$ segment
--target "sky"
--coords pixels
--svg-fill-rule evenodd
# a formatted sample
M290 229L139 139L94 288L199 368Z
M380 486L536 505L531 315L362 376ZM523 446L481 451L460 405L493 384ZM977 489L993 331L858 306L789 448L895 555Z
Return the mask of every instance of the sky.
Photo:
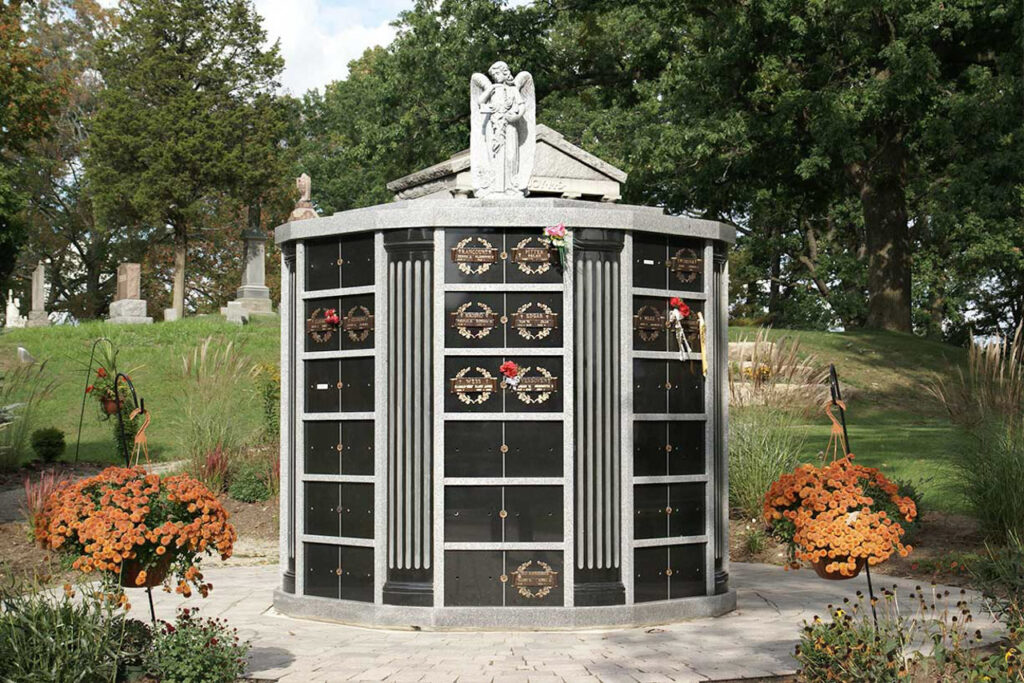
M264 20L263 25L270 41L280 40L282 54L285 60L285 70L282 77L282 91L298 96L312 88L322 88L329 82L346 78L348 62L358 57L369 47L390 44L396 30L390 25L403 10L412 8L415 0L253 0L255 7ZM103 7L115 6L119 0L98 0ZM508 4L514 6L527 4L532 0L508 0Z

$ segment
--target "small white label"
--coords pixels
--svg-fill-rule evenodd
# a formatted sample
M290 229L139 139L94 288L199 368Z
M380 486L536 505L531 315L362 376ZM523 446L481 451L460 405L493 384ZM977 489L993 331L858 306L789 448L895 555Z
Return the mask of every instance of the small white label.
M655 261L651 259L644 259L643 262L644 265L655 265Z
M330 385L326 383L316 384L316 389L319 390L326 390L330 388Z

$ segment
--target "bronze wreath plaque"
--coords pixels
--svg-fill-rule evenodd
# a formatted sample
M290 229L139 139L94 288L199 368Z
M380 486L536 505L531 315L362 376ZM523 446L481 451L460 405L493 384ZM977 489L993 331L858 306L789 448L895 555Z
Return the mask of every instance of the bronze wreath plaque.
M548 563L536 560L538 569L529 569L536 562L532 560L528 560L517 567L511 574L513 587L517 589L521 596L530 599L538 599L546 597L553 589L558 587L558 573Z
M633 318L633 325L634 329L642 340L646 342L653 342L659 338L663 330L665 330L667 323L664 313L653 306L649 305L643 305L636 313Z
M363 342L368 338L370 333L374 328L374 315L364 306L356 306L351 308L341 322L341 329L347 333L350 340L354 342Z
M468 339L481 339L487 336L497 324L500 316L488 306L481 302L466 302L458 307L455 311L449 313L450 325L458 331L460 335ZM470 310L473 305L483 310Z
M329 342L337 328L336 324L328 322L325 315L320 315L325 311L320 308L315 308L311 314L305 325L307 334L317 343L325 343Z
M460 401L468 405L479 405L487 401L498 388L498 380L485 369L480 367L466 367L459 371L454 378L450 378L450 392L456 395ZM473 369L480 374L474 375L467 374Z
M518 267L521 272L531 275L538 275L547 272L558 258L556 250L552 249L550 245L539 238L527 237L519 242L516 246L511 249L511 259Z
M528 302L519 307L516 312L512 314L510 319L511 327L516 330L521 337L528 340L539 340L548 337L552 330L558 327L558 314L545 304ZM531 310L534 306L538 310Z
M492 246L490 242L482 237L467 237L456 244L450 251L452 262L458 265L458 270L467 275L480 275L488 271L491 266L499 260L498 249ZM474 243L480 246L469 246Z
M558 391L558 378L553 376L549 371L541 367L536 368L537 375L525 376L533 368L527 367L519 368L518 381L514 386L507 385L524 404L540 404L546 402L554 392Z
M666 265L670 272L674 273L679 281L685 283L691 283L695 281L703 269L703 259L699 257L696 249L688 248L682 248L676 251L675 255L667 260Z

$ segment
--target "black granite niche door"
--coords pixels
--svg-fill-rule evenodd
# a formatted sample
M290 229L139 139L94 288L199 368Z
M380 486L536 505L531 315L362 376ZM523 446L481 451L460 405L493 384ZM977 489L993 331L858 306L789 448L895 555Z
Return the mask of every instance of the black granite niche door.
M669 599L669 578L670 564L668 547L645 547L634 549L634 603L664 600Z
M703 595L707 593L705 572L706 554L706 544L688 544L669 546L669 560L668 565L671 571L669 578L669 598L673 599Z
M305 456L305 473L316 474L372 475L374 471L374 434L372 421L307 421L304 428Z
M377 322L375 314L374 298L372 294L353 296L345 296L340 298L337 313L341 320L337 331L341 350L347 350L373 349L374 345L374 332Z
M503 519L504 535L502 539L506 542L557 542L563 540L563 512L564 506L561 486L524 486L503 486L504 505L498 516Z
M700 361L668 361L668 412L673 413L702 413L704 409L704 379Z
M341 498L340 484L331 482L306 482L304 490L305 498L305 534L336 537L340 536Z
M372 412L374 408L374 360L370 358L351 358L353 359L305 361L306 381L305 412Z
M504 477L561 477L563 473L563 423L559 421L516 422L504 422L504 442L506 449L504 460Z
M445 477L503 477L504 431L503 423L496 421L474 421L470 422L446 421L445 426Z
M450 550L445 552L445 606L503 606L503 584L501 579L504 574L503 552L487 550L457 551Z
M305 594L320 597L368 602L373 602L373 550L369 548L326 544L305 543Z
M340 532L341 536L352 538L363 538L372 539L374 535L374 510L373 485L360 483L341 483L340 487L340 501L338 509Z
M562 283L563 273L557 250L542 241L543 226L528 230L509 230L505 232L504 239L505 251L508 257L505 263L505 281L509 283Z
M704 242L698 239L674 237L670 237L667 241L666 268L668 276L668 289L674 290L700 292L704 291Z
M564 602L564 576L563 555L561 551L511 550L505 552L504 570L505 606L535 607L562 606Z
M445 280L449 283L503 283L504 251L502 231L491 228L480 228L476 229L445 229Z
M695 420L693 421L673 421L668 423L668 444L670 448L667 474L671 476L705 474L705 446L706 426L704 421Z
M340 306L338 297L333 298L322 298L306 300L305 305L305 320L304 324L305 336L304 350L308 352L325 351L335 351L339 349L340 337L338 326L331 324L326 317L332 311L337 312Z
M669 524L667 533L668 537L695 536L706 534L706 512L705 483L677 483L668 485L668 495L670 512L667 516Z
M374 279L374 234L369 233L339 238L305 241L306 283L306 291L373 285Z
M648 351L669 351L669 337L675 334L668 331L666 324L669 308L668 303L670 298L666 297L634 296L633 301L633 316L632 320L633 330L633 349Z
M533 292L527 293L511 292L506 295L506 314L508 322L506 338L508 347L561 348L563 344L563 321L562 292Z
M446 292L445 297L445 347L450 348L497 348L505 345L505 303L503 294L490 292Z
M506 359L514 362L520 368L519 383L515 388L510 387L503 389L506 412L559 412L563 410L564 381L563 358L551 356L512 356Z
M445 491L445 540L451 542L502 542L502 486L446 486Z

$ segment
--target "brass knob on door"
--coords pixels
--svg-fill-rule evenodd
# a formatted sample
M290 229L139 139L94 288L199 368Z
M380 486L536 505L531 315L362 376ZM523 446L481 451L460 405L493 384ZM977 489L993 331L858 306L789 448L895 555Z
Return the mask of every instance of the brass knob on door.
M344 383L340 381L338 381L336 385L336 388L339 390L343 389L344 385Z
M501 519L505 519L508 515L507 511L503 509L499 511L499 516Z
M670 568L669 568L665 570L666 577L667 576L671 577L673 574L673 570Z
M499 578L500 582L505 583L507 583L509 577L505 574L501 574Z
M335 447L336 451L341 452L343 449L343 444L339 442Z
M335 573L337 576L341 576L342 574L342 569L343 568L340 567L336 568Z
M336 265L340 267L341 266L344 264L344 259L340 258L339 257L336 261Z

